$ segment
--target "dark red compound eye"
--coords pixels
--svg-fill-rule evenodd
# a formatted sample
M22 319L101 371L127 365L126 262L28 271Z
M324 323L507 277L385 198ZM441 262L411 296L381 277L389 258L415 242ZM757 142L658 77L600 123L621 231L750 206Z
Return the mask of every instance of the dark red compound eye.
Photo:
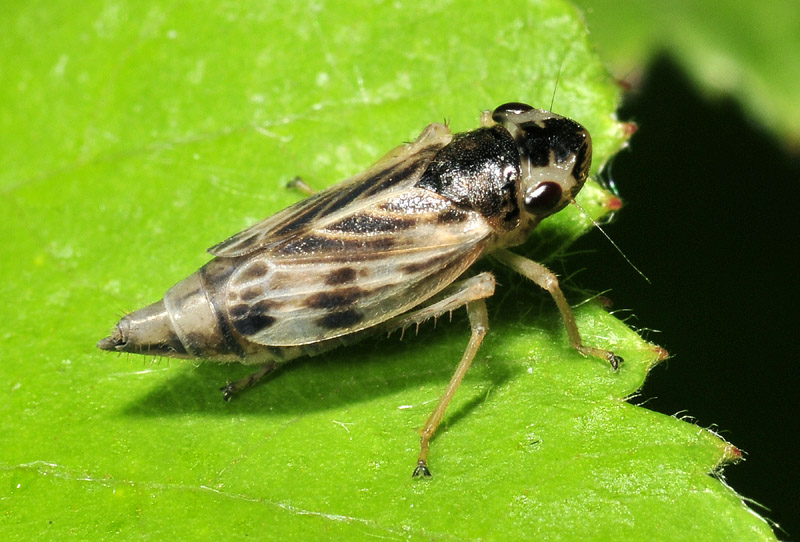
M559 184L555 182L543 182L527 193L525 194L523 203L528 213L533 214L540 214L550 212L561 202L562 196L562 190Z

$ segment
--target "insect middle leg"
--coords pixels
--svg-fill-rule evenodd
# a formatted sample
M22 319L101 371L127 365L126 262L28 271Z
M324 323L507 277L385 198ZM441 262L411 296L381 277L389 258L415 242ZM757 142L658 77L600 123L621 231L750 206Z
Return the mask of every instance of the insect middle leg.
M622 362L622 358L607 350L584 345L577 326L574 315L559 286L557 276L542 265L504 249L500 249L492 253L492 256L502 263L531 280L549 293L554 300L560 312L572 347L582 354L599 358L606 360L615 371Z

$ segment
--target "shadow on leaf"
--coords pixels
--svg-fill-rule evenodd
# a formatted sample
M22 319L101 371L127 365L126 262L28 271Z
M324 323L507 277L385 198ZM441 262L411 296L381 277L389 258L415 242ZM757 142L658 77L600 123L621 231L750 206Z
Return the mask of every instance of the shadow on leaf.
M452 323L442 322L435 328L430 324L425 324L415 338L412 330L408 330L402 343L397 332L386 338L373 338L355 345L343 347L315 358L301 358L289 363L228 403L224 402L219 388L227 382L245 376L256 368L203 363L180 373L146 395L128 404L123 412L127 415L153 417L179 415L196 412L229 416L233 414L299 414L336 408L368 401L381 396L391 395L404 390L428 385L444 391L467 343L468 335L466 318L456 317ZM485 362L487 352L481 350L468 376L469 380L483 379L491 386L497 386L512 378L514 371L523 370L511 359L506 360L497 355L491 364ZM483 395L449 416L450 423L466 414L483 400Z

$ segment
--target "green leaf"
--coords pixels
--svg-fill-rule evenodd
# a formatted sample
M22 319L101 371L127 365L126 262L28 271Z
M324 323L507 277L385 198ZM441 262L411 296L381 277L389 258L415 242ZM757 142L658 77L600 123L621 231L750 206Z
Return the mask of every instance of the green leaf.
M489 304L492 330L449 409L431 450L432 480L411 480L420 428L449 379L469 336L464 316L423 326L418 336L381 338L292 365L234 402L223 404L217 386L248 373L248 368L109 355L94 348L122 312L149 303L208 259L203 249L300 198L283 185L298 174L319 188L358 172L393 146L416 136L427 123L448 117L455 132L474 128L480 111L513 99L551 108L585 124L594 137L596 170L625 142L625 128L613 119L619 93L593 52L574 10L560 1L447 2L416 7L364 1L265 3L64 2L9 6L2 22L0 183L3 241L0 378L5 384L0 451L3 540L48 538L313 539L481 539L774 540L772 531L714 474L739 451L707 430L627 403L663 354L593 302L582 304L576 314L588 343L612 348L627 361L618 373L571 350L552 302L517 277L498 269L500 292ZM544 224L524 250L544 258L589 227L576 209L567 209ZM615 200L595 184L582 192L580 203L598 218ZM572 290L572 302L587 298Z
M657 53L670 55L684 68L707 94L715 96L731 96L739 102L748 115L766 126L796 150L800 145L800 64L797 60L797 52L800 48L800 4L795 0L769 0L758 2L747 0L674 0L670 2L653 2L649 0L626 1L624 10L615 0L575 0L585 11L592 37L618 77L629 78L641 69Z

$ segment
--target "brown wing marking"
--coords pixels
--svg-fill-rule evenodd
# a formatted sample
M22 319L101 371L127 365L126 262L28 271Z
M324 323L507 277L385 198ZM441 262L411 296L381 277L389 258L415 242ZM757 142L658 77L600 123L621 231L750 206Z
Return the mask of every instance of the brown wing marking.
M364 172L295 204L238 233L208 250L212 255L219 257L235 257L244 255L279 242L289 237L302 235L315 227L315 222L329 214L339 212L351 205L360 205L362 201L388 191L402 190L414 184L436 153L452 139L449 129L442 124L431 124L422 133L415 142L397 147Z
M491 233L486 221L474 212L455 209L439 196L423 189L412 189L400 194L396 194L302 236L291 237L252 257L232 274L224 295L232 326L249 340L263 345L286 346L313 343L349 334L370 327L409 310L438 292L459 277L483 252ZM362 230L360 226L380 220L384 227ZM399 222L390 228L390 216L399 216Z

